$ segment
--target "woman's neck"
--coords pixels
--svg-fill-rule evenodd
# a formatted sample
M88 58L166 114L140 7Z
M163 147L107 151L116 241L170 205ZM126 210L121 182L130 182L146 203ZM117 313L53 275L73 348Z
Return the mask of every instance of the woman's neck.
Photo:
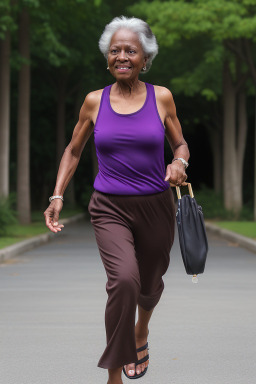
M143 84L137 77L136 79L129 82L123 81L118 81L114 84L115 86L115 91L124 96L129 96L133 94L134 92L137 93L140 88L141 90L141 88Z

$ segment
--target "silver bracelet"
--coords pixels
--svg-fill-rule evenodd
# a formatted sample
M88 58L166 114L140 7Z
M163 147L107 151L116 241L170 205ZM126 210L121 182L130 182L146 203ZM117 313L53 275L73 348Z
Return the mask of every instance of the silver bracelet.
M183 164L185 168L185 169L189 166L188 162L184 161L186 160L182 158L176 158L171 161L173 162L177 160L180 160Z
M59 195L54 195L56 196L52 196L49 198L49 202L50 202L55 199L61 199L63 203L64 201L64 200L63 196Z

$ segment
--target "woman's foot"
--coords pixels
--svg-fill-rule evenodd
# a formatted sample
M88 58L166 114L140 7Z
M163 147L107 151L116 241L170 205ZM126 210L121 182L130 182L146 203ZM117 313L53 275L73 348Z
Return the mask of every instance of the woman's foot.
M141 331L143 330L138 330L135 325L135 331L136 349L137 349L143 346L147 343L148 333L149 333L148 329ZM134 376L135 374L135 363L130 363L132 364L125 365L124 368L128 376ZM136 373L139 374L145 370L149 363L149 359L147 361L143 363L136 366ZM146 349L142 351L137 353L138 359L142 358L148 354L148 350L146 347Z

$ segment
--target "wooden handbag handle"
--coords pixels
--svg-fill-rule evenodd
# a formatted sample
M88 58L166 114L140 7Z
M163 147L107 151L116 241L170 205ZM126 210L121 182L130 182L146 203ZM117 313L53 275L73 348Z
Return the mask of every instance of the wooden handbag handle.
M192 188L191 183L186 183L186 184L188 187L189 193L192 199L194 196ZM178 199L181 199L181 195L180 188L179 186L174 186L176 187L176 191Z

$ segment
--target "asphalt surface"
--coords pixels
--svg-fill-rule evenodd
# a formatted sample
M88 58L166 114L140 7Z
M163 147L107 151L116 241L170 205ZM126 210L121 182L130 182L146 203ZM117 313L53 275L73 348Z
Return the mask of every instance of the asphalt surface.
M97 363L105 347L105 332L104 317L107 295L105 290L106 276L99 254L90 222L80 222L69 226L51 242L11 259L0 265L0 383L8 384L107 384L107 370L97 367ZM164 383L173 384L254 384L256 380L256 277L256 255L222 239L209 235L210 248L204 275L199 275L199 284L193 284L190 276L186 275L179 249L177 237L171 253L171 261L168 271L164 276L165 288L162 297L153 314L149 325L150 333L149 337L150 361L148 372L138 382L152 384ZM131 381L123 376L123 383Z

